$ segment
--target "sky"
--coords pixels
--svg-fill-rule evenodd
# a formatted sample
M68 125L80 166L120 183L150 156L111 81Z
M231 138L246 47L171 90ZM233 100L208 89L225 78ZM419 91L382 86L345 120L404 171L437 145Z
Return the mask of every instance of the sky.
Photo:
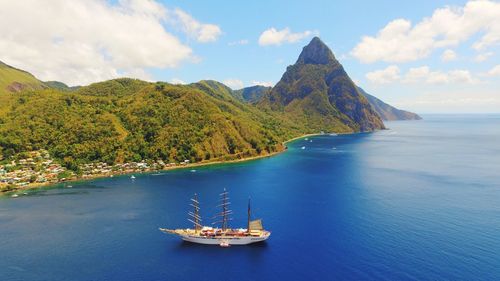
M270 86L278 82L287 67L295 62L303 47L315 36L319 36L331 49L355 83L370 93L392 105L419 113L500 113L500 13L500 2L491 0L466 1L440 0L404 1L335 1L319 0L297 1L240 1L94 0L53 0L49 1L27 0L0 0L0 61L28 71L44 81L55 80L64 82L71 86L88 84L118 77L130 77L153 81L164 81L172 83L190 83L205 79L219 80L234 89L260 84Z

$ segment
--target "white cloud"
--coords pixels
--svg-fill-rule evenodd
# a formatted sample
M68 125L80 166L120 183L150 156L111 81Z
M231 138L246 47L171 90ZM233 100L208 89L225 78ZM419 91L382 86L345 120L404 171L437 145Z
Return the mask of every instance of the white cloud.
M429 72L427 76L423 77L423 79L421 80L414 81L414 83L418 83L435 84L446 84L450 82L450 80L449 76L445 73L437 71L433 71L435 72Z
M182 85L187 84L184 80L177 78L172 78L169 82L172 84L180 84Z
M453 70L448 72L449 82L452 83L467 83L471 84L476 83L479 81L475 78L473 78L472 74L467 70Z
M495 91L484 89L480 91L476 89L440 89L436 91L426 91L422 94L414 97L409 97L403 98L403 100L392 102L393 105L400 108L404 108L415 112L452 113L470 113L499 112L500 104L500 95Z
M372 82L377 84L400 83L404 83L409 84L414 83L437 84L459 83L468 84L474 84L480 81L472 75L468 70L461 70L459 69L446 72L438 71L431 71L428 66L417 67L415 68L410 68L404 75L400 75L400 70L397 66L393 65L384 69L371 72L366 74L367 79Z
M429 56L434 49L455 46L477 35L479 39L472 45L475 49L480 50L500 43L500 3L487 0L481 1L470 1L463 7L447 7L435 10L432 16L424 19L414 25L407 19L397 19L390 22L374 36L365 36L350 53L363 63L370 63L378 61L395 62L403 62L414 61Z
M435 71L431 71L428 66L421 66L423 67L410 68L401 81L403 83L418 83L435 84L458 83L474 83L478 81L474 78L473 78L470 72L466 70L454 70L447 72Z
M196 40L203 43L216 41L218 37L222 34L220 27L214 24L205 24L201 23L195 19L190 15L182 10L177 8L170 13L173 15L170 20L175 24L180 24L181 28L187 35Z
M281 30L277 30L277 29L273 27L266 30L261 34L258 40L259 45L263 46L272 45L280 45L284 43L293 43L301 41L303 39L308 37L313 34L315 34L318 32L309 31L309 30L302 32L293 33L289 28L285 28Z
M244 87L244 83L241 80L237 79L227 79L223 81L223 85L224 84L234 90L240 89Z
M122 0L115 4L100 0L84 0L66 1L62 0L42 1L31 0L19 1L0 0L0 60L19 68L27 70L42 80L59 80L71 85L84 85L89 83L118 77L123 75L151 80L150 75L146 72L150 68L173 68L185 61L190 61L193 57L191 48L167 31L164 24L171 21L172 13L164 6L154 1ZM201 28L197 37L201 41L213 40L214 36L213 27Z
M413 83L427 79L430 73L430 70L428 66L421 66L423 67L411 68L409 69L402 81L402 82L407 83Z
M391 65L384 69L380 70L373 71L366 74L366 78L370 81L374 83L381 84L385 84L394 82L399 80L400 78L400 71L399 67L395 65Z
M276 84L274 82L268 81L252 81L252 83L251 84L255 86L258 85L264 86L267 87L272 87Z
M493 67L488 73L488 75L493 76L500 76L500 65L497 65Z
M410 68L403 78L401 82L404 83L417 83L436 84L459 83L471 84L479 82L478 79L473 77L469 70L452 70L447 72L437 71L431 71L427 65L422 67L414 68Z
M228 45L230 46L243 45L247 45L249 42L249 40L245 39L241 39L241 40L229 42Z
M455 60L457 57L457 56L456 52L450 49L447 49L442 53L441 58L442 61L447 62Z
M487 52L485 53L481 53L475 56L474 61L477 62L483 62L487 60L490 56L494 55L494 53L492 52Z

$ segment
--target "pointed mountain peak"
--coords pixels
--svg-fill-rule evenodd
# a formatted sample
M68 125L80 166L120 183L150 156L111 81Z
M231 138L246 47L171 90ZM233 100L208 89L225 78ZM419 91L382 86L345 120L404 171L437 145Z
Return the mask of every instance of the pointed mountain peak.
M304 47L296 63L309 64L322 64L324 65L334 63L338 63L333 53L325 43L318 37L314 37L307 46Z

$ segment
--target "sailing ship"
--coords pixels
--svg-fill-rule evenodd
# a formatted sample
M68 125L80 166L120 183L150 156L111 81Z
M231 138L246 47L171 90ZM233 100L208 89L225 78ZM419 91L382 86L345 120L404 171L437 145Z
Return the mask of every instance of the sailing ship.
M250 198L248 202L248 212L247 229L241 228L234 229L229 226L230 216L234 213L229 209L230 205L228 193L224 188L224 192L220 194L221 198L221 202L218 206L222 210L214 218L218 220L212 224L220 224L220 227L211 227L202 225L202 218L200 214L200 210L198 197L196 192L191 200L192 211L188 212L189 217L188 219L193 225L194 229L173 229L159 228L163 233L178 235L185 241L202 244L220 245L222 247L228 247L231 245L245 245L253 243L265 241L269 238L271 233L263 228L261 219L251 220L251 211Z

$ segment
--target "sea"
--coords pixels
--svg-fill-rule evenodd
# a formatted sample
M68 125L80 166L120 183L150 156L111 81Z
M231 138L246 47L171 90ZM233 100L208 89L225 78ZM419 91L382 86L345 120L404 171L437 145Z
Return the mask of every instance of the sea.
M247 162L210 166L156 173L129 175L61 185L29 192L16 198L0 197L0 280L121 280L443 280L500 280L500 115L424 115L424 120L385 122L389 130L347 135L323 135L301 139L288 143L289 150L276 156ZM262 218L264 227L273 233L267 242L245 246L222 247L191 244L159 231L158 227L177 228L193 227L187 219L190 200L194 193L198 193L204 225L211 225L213 215L219 211L217 207L219 195L224 189L228 190L234 215L229 224L234 227L247 227L247 201L251 198L253 219Z

